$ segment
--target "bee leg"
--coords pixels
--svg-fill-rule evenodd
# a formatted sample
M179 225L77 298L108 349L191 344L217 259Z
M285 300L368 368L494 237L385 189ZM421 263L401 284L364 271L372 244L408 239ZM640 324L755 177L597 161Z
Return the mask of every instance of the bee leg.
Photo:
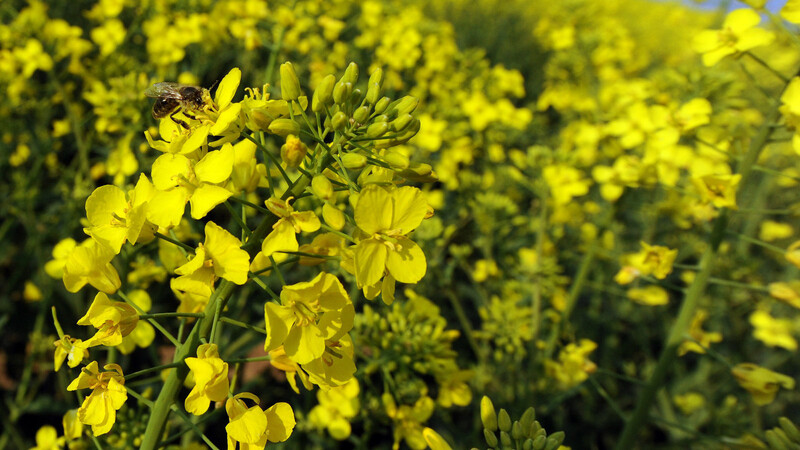
M195 116L191 114L186 111L183 111L183 114L188 118L193 120L197 120L196 116Z
M175 111L169 116L173 122L180 125L186 129L189 130L190 128L188 124L184 121L175 117L175 114L180 111Z

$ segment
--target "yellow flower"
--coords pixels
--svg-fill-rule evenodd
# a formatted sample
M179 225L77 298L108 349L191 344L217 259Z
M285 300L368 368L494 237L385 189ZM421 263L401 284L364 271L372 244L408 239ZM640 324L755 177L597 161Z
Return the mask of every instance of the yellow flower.
M705 406L705 398L701 394L694 392L690 392L682 395L676 395L673 397L673 401L678 408L679 408L684 415L689 415Z
M627 295L629 299L639 304L650 306L665 305L669 303L669 296L665 289L658 286L651 285L643 288L633 288L628 290Z
M405 187L388 190L376 185L369 185L360 192L354 213L356 225L367 236L358 242L354 250L354 261L356 280L359 288L377 286L387 269L393 280L405 283L417 283L424 275L427 268L425 256L419 246L405 235L418 227L428 211L425 197L419 189L412 187Z
M640 276L652 275L658 279L663 279L671 273L674 261L677 255L677 250L668 248L663 246L651 245L644 242L639 242L642 248L638 253L628 254L623 257L623 267L615 277L615 281L620 284L628 284Z
M249 264L249 256L245 250L241 249L241 241L224 229L212 222L207 222L205 228L205 242L199 245L193 258L175 271L178 275L191 276L197 273L211 275L226 279L236 284L241 285L247 281Z
M712 66L726 56L746 51L759 46L768 45L774 38L774 33L757 27L761 20L760 16L751 9L739 9L730 12L723 23L721 30L705 30L697 34L693 42L693 46L696 52L703 53L702 59L705 66Z
M277 262L287 257L286 253L274 254L278 252L296 252L300 248L295 235L301 232L313 232L318 230L321 225L319 219L313 211L297 211L289 204L292 199L282 200L274 197L265 201L266 207L280 219L273 226L273 231L262 241L262 250L254 259L251 270L256 271L261 269L269 264L267 257L272 256Z
M154 193L154 187L143 173L142 173L134 189L128 192L127 197L124 191L115 185L106 185L98 187L88 198L86 202L86 208L87 218L92 226L84 228L84 232L95 240L113 250L115 254L119 253L121 247L126 240L132 244L139 242L146 242L153 239L153 226L146 222L147 203Z
M229 390L228 375L228 364L219 358L217 344L203 344L197 348L197 358L186 358L185 362L192 372L195 384L185 401L185 409L193 415L203 415L208 409L211 402L220 402L226 399Z
M143 320L139 320L136 324L135 328L128 334L122 337L122 341L116 348L123 354L129 354L137 347L144 348L149 347L155 338L155 330L151 324ZM151 309L152 301L148 293L143 290L139 289L128 292L128 297L131 302L138 306L140 310L147 312Z
M754 337L769 346L780 347L793 351L797 349L797 342L792 335L793 326L791 321L787 319L778 319L771 316L767 311L761 310L756 310L750 315L749 320L754 329L753 334Z
M771 296L784 302L800 310L800 281L794 280L796 281L771 283L768 287Z
M343 440L350 436L351 428L349 420L356 416L360 410L359 391L359 385L356 378L352 378L349 382L341 386L317 392L318 405L311 409L308 418L312 425L319 429L326 428L329 434L336 440Z
M768 242L789 238L794 235L794 229L790 224L778 222L770 220L765 220L761 225L759 235L759 239Z
M423 435L423 424L429 419L433 412L435 407L434 401L425 394L417 400L414 405L405 405L397 406L394 399L391 394L387 392L382 395L382 401L387 414L394 423L394 441L393 450L397 450L401 440L405 440L406 444L412 449L417 450L421 450L427 448L427 443Z
M64 437L58 437L56 428L47 424L37 430L35 437L36 446L29 449L32 450L59 450L63 448L64 442Z
M89 239L72 250L67 258L63 271L63 281L66 288L69 292L77 292L88 283L100 291L111 295L122 285L118 273L111 262L115 255L111 249L93 240Z
M787 248L784 256L786 259L788 261L800 269L800 240L798 240L789 245Z
M445 441L443 437L434 430L427 427L423 429L423 436L426 442L431 449L432 450L452 450L452 447Z
M564 205L568 203L575 197L582 196L587 194L592 183L589 179L585 178L581 171L572 167L562 164L550 165L544 168L542 174L545 181L549 187L551 197L557 205Z
M55 347L56 347L54 355L54 371L58 371L66 358L69 367L73 368L80 364L83 359L89 357L88 344L77 338L72 338L68 335L64 335L60 340L54 342Z
M305 364L322 356L326 349L325 340L335 341L345 335L353 326L354 308L340 281L333 274L321 273L312 280L284 287L280 295L281 305L270 302L265 304L265 320L267 324L267 335L265 345L266 353L283 345L287 356L299 364Z
M781 17L788 21L796 24L800 23L800 0L788 0L785 4L780 11Z
M786 389L794 389L795 383L794 379L788 376L778 373L772 371L752 363L740 363L733 368L732 373L741 387L748 391L752 395L755 404L761 406L771 403L774 399L778 390L782 387Z
M260 399L251 393L240 393L228 399L225 406L230 422L226 426L228 450L235 450L240 445L241 450L263 449L268 442L282 442L287 440L291 434L296 423L293 411L290 405L284 402L276 403L265 411L258 406ZM254 401L256 405L248 408L243 399L248 399Z
M590 374L596 370L597 365L588 359L588 355L596 349L597 344L589 339L582 339L578 344L574 343L569 344L561 350L558 357L558 361L549 360L545 361L545 369L547 374L555 379L559 387L565 390L574 387L586 380Z
M687 340L681 343L678 349L678 355L682 356L691 351L701 354L706 354L705 348L710 347L711 343L722 342L722 337L721 333L715 332L707 332L702 329L702 325L708 316L708 312L702 309L698 309L695 314L690 325L689 334L693 340Z
M78 409L69 409L64 415L62 419L62 424L64 431L64 438L68 441L77 439L81 437L83 430L83 425L78 418Z
M121 343L123 337L128 335L136 328L139 318L137 311L131 306L123 302L111 301L105 293L100 292L95 297L87 312L76 324L81 325L91 325L98 329L95 335L84 343L89 347L98 345L115 346Z
M693 178L692 182L703 201L712 203L716 208L721 208L738 209L736 202L737 187L741 179L741 174L734 174L732 175L708 175Z
M63 277L64 266L66 265L69 256L72 251L77 245L76 241L71 238L67 238L58 242L54 247L52 253L53 259L46 262L44 268L45 272L52 278L59 279Z
M92 388L92 393L85 398L81 406L78 410L78 418L84 425L90 425L95 436L107 433L112 427L116 419L116 411L121 408L127 398L127 392L124 386L124 378L121 367L115 364L108 364L104 366L104 372L99 372L98 363L94 361L83 368L80 375L66 388L71 391L81 389Z

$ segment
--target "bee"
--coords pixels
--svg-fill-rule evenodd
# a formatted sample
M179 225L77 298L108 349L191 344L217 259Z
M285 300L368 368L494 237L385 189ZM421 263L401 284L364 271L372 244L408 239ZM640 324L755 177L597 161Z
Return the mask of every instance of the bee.
M168 116L176 123L181 125L188 130L189 127L187 123L175 117L178 112L183 112L183 114L191 119L197 119L191 114L202 110L206 104L206 99L208 95L208 90L204 88L172 82L160 82L154 84L145 90L145 95L152 98L156 98L152 111L152 114L155 119L161 119Z

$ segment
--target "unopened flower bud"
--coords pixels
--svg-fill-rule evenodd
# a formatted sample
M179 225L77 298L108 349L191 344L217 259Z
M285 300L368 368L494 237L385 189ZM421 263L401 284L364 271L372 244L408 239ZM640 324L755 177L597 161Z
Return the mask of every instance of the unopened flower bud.
M510 435L505 431L501 431L500 434L500 441L504 447L511 448L512 446L512 440Z
M389 151L383 156L384 161L388 163L393 169L405 169L409 167L410 162L408 157L399 152L395 151Z
M528 407L525 411L521 417L520 422L523 430L529 430L532 424L535 419L535 411L533 407Z
M357 83L359 75L359 69L357 63L351 62L345 70L345 72L342 78L343 81L351 83L351 85L355 85Z
M395 108L397 111L398 116L412 113L418 105L419 101L417 98L410 96L405 96L399 101Z
M325 176L321 174L317 174L312 178L311 185L312 190L314 194L318 197L322 199L329 200L333 196L334 192L333 186L330 180Z
M438 176L434 173L430 164L415 162L414 163L410 163L408 167L398 172L398 175L408 180L418 182L428 183L438 181Z
M341 230L344 226L346 222L345 217L343 212L334 206L328 203L324 203L322 210L322 213L325 223L335 230Z
M501 409L498 414L498 425L501 431L507 432L511 430L512 423L510 417L508 413L505 409Z
M382 97L381 99L377 101L374 108L375 112L382 115L389 105L391 101L388 97Z
M353 115L354 120L359 124L364 124L369 117L370 111L369 107L365 106L357 108Z
M381 90L380 86L376 83L370 83L367 88L366 99L367 103L371 104L375 104L378 99Z
M411 114L404 114L399 116L394 120L390 124L390 128L394 131L399 131L397 132L403 131L413 122L414 118Z
M544 450L545 447L547 443L547 439L545 435L538 435L533 441L533 446L534 450Z
M354 88L356 89L353 89L349 99L350 104L356 105L361 103L363 95L363 91L358 88Z
M336 104L343 104L349 97L352 92L353 86L352 84L344 81L340 81L334 86L333 93L333 99Z
M290 119L284 118L280 118L272 121L268 127L268 131L274 134L285 137L291 134L298 135L300 131L300 127L297 123Z
M344 112L340 111L335 113L331 120L331 124L333 129L337 131L343 130L347 125L349 121L347 116Z
M299 81L291 62L286 62L280 65L281 95L283 100L297 100L302 95Z
M317 112L324 112L325 106L331 104L334 86L336 81L334 75L330 74L323 78L315 90L312 99L312 111Z
M480 403L480 413L481 419L483 426L486 430L494 431L498 429L497 416L493 404L491 400L488 396L483 396ZM495 445L490 444L491 447Z
M342 163L345 168L350 169L360 169L366 166L367 160L366 156L356 153L347 153L341 157Z
M289 167L295 168L299 166L305 157L308 149L306 145L298 138L291 134L288 135L285 143L281 147L281 152L280 152L282 161Z
M545 447L546 450L555 450L561 445L565 438L565 434L562 430L557 432L553 433L547 438L547 443Z
M386 122L376 122L368 126L367 130L366 135L371 138L376 138L381 136L387 132L389 128L389 124Z
M484 437L488 446L491 448L496 448L499 442L495 434L491 431L487 429L484 429Z
M516 440L520 440L524 438L524 433L521 425L519 421L514 421L512 425L511 437Z

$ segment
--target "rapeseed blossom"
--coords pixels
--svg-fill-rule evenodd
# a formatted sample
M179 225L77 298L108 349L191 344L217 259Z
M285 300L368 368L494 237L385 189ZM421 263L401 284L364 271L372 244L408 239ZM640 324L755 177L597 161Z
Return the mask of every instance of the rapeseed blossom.
M255 395L246 392L237 394L227 400L225 406L230 422L226 426L228 450L236 450L238 446L241 450L258 449L263 449L268 442L282 442L287 440L293 431L296 422L293 411L290 405L284 402L277 403L265 410L259 407L260 399ZM248 408L243 398L255 402L254 406Z
M82 369L80 375L66 388L71 391L82 389L91 388L92 392L83 402L78 411L78 417L81 423L92 426L93 435L98 436L109 432L116 421L116 411L121 408L127 399L127 393L124 383L122 368L116 364L108 364L104 366L104 371L100 373L97 361L93 361Z

